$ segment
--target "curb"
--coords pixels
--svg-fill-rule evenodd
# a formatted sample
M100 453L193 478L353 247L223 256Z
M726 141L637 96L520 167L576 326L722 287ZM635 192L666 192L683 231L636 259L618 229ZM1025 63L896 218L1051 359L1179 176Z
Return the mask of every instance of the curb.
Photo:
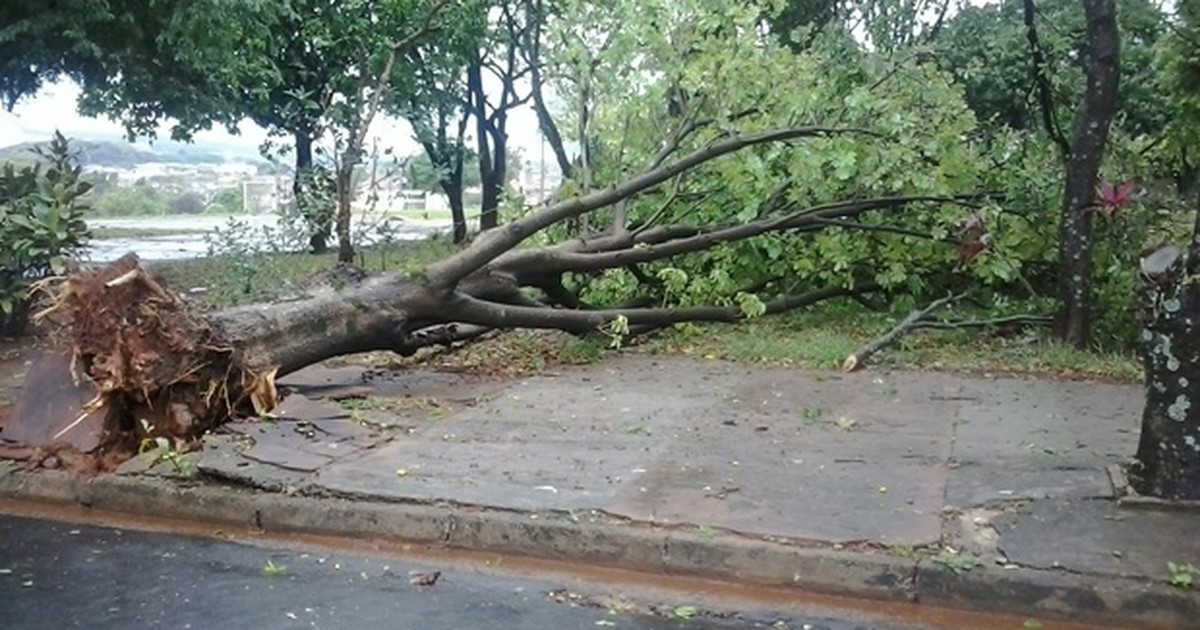
M793 588L826 594L910 602L1015 615L1044 615L1113 624L1188 626L1200 616L1200 596L1156 581L1019 568L983 567L960 573L916 557L792 545L732 535L702 537L683 530L622 522L576 522L559 513L528 513L444 504L400 503L277 494L243 488L181 484L159 479L104 475L86 479L58 471L18 472L0 467L0 498L75 505L117 512L152 515L206 523L245 526L270 530L356 537L370 536L477 551L513 554L651 573L681 575Z

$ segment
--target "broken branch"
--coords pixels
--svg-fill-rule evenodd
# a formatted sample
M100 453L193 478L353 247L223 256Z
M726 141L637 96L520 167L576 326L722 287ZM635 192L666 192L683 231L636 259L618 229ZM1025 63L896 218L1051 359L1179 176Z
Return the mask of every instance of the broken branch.
M912 312L899 323L889 331L865 344L856 350L843 361L842 372L850 372L862 366L868 358L884 348L894 343L906 333L911 330L922 320L941 308L961 299L962 295L951 295L934 301L924 308Z

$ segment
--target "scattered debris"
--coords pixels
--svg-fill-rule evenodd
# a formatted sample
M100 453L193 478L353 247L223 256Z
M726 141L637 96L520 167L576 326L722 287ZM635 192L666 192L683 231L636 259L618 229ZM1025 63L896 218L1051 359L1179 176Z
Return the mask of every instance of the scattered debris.
M435 571L426 573L413 571L415 572L410 572L409 583L415 586L428 587L435 585L441 577L441 571Z

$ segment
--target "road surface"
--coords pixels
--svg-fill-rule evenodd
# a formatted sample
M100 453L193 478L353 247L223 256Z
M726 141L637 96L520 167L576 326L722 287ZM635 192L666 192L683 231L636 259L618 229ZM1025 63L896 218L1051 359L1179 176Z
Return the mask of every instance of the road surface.
M440 569L393 556L372 556L313 548L266 546L215 539L87 526L0 515L0 626L11 629L108 628L241 629L341 628L350 629L574 629L679 630L753 628L824 630L903 630L901 626L762 613L715 613L704 610L703 603L628 606L587 596L578 584L564 590L563 584L450 565L442 568L438 580L428 587L416 584Z

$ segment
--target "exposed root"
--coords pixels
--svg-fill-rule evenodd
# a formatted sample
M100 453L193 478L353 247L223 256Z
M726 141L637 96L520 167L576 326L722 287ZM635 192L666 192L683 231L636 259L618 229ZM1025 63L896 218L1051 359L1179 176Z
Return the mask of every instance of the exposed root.
M105 437L100 447L100 455L118 453L135 454L142 439L164 437L177 442L188 442L239 414L265 413L277 404L273 370L258 374L246 367L235 348L222 341L211 326L142 266L132 253L99 270L74 270L57 286L52 304L38 316L57 323L73 350L72 376L84 376L97 388L94 406L106 408Z

